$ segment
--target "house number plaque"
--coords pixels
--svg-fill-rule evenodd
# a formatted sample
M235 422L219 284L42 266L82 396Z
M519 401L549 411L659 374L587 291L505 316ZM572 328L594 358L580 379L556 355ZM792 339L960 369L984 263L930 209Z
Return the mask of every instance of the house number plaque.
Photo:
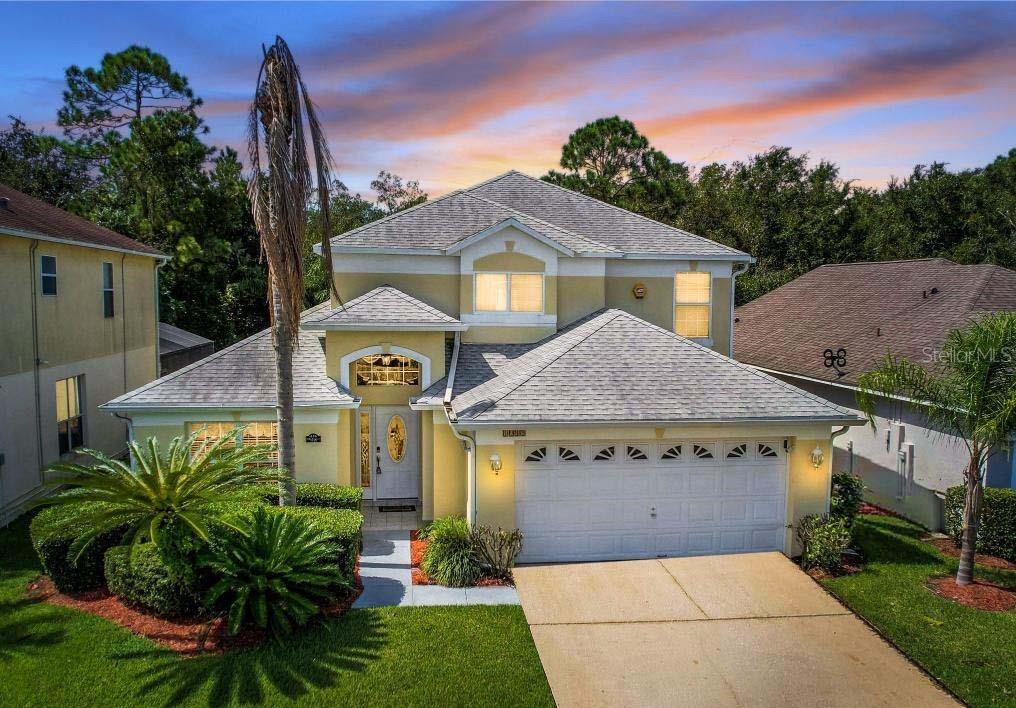
M502 436L505 438L519 438L526 437L526 429L502 429Z
M310 433L305 436L305 443L319 443L323 440L320 435L316 433Z

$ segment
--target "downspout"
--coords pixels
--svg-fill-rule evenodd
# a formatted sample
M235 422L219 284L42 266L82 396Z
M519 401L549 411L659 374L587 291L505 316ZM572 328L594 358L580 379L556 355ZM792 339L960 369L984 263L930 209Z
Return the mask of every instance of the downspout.
M730 327L728 347L728 357L734 358L735 307L736 297L736 278L747 271L747 264L737 264L736 270L732 268L731 277L730 314Z
M33 370L36 426L37 434L37 455L40 481L42 481L42 471L44 464L41 405L40 360L38 322L38 297L35 266L36 252L39 244L38 240L33 240L30 249L30 271L31 293L32 300L31 309L33 356Z
M128 392L128 376L127 353L127 323L125 273L125 265L126 253L121 256L121 308L122 330L122 353L123 381L124 393Z
M453 436L461 441L467 453L467 520L470 527L476 524L476 445L475 438L456 429L455 424L457 420L451 405L455 377L460 345L460 332L456 332L454 336L453 353L442 404Z
M830 477L829 475L830 484L829 493L827 497L826 510L827 514L829 511L829 505L831 500L832 488L831 490L832 468L835 450L835 439L849 431L850 427L845 425L836 430L831 433L830 440L829 467Z
M155 330L155 378L161 378L161 356L159 338L160 298L160 288L159 269L169 261L165 260L156 260L154 270L154 284Z
M131 417L122 415L113 411L113 415L117 418L125 421L127 425L127 438L129 443L134 441L133 421ZM127 452L131 469L136 471L136 463L131 446L128 443L127 447Z

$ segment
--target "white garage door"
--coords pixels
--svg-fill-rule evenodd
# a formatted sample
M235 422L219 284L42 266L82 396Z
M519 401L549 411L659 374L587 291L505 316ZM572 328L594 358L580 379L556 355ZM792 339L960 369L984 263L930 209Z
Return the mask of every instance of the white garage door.
M784 542L787 464L781 440L696 441L662 442L563 442L517 444L516 522L526 536L521 562L600 560L781 550Z

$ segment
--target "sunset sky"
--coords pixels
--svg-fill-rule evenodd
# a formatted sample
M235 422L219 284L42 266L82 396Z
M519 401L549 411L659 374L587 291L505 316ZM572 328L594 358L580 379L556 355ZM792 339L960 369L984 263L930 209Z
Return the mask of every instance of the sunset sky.
M618 114L634 121L656 146L693 167L739 159L776 143L839 163L844 177L872 186L909 173L915 162L946 161L954 168L982 165L1016 145L1016 4L478 4L25 4L3 5L5 79L0 89L1 114L20 116L33 127L53 131L67 65L97 66L103 53L138 43L163 53L206 102L201 112L210 127L209 140L218 145L242 146L246 109L255 80L262 45L280 33L291 45L325 123L340 177L354 190L366 191L373 175L383 168L420 181L433 196L513 168L538 175L555 165L569 132L596 117Z

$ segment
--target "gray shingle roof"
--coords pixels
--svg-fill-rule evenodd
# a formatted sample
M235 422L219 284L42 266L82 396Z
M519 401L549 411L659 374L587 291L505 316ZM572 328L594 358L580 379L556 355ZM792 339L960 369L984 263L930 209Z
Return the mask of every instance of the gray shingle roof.
M207 345L213 343L209 339L167 323L159 322L158 329L160 353L167 353Z
M746 253L526 175L513 171L467 189L457 191L332 238L332 246L355 249L419 249L443 252L464 240L511 218L578 254L620 258L626 255L675 256L694 258L729 258L748 260Z
M594 314L533 345L461 345L457 363L452 402L453 411L461 423L498 424L630 422L840 421L853 424L860 420L851 412L620 310L608 309ZM416 401L429 403L437 392L436 383Z
M466 328L459 320L391 286L380 286L336 308L323 308L306 315L301 322L302 327L309 330L346 329L368 330L373 329L398 329L453 331Z
M104 404L102 408L114 410L192 408L270 408L276 405L276 373L271 331L265 330L201 360ZM358 399L327 375L324 346L318 334L300 330L299 345L294 357L294 402L297 407L351 406ZM328 307L327 302L303 312L303 317L311 316Z

